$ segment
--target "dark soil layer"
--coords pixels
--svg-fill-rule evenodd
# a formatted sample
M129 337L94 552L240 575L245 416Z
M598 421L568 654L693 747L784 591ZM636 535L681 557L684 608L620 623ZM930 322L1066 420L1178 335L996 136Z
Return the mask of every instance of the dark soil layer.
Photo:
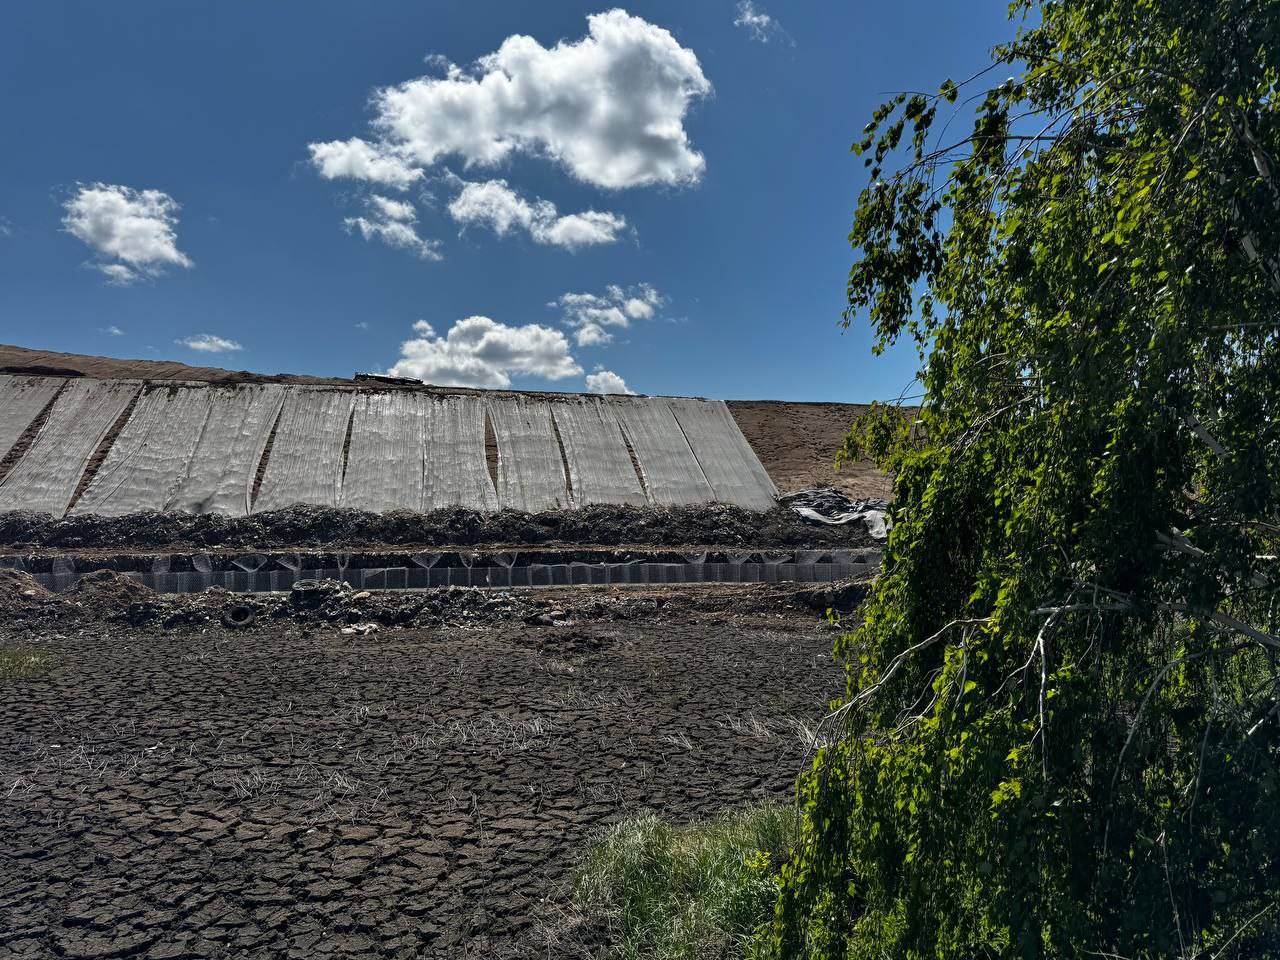
M603 506L530 514L513 511L486 513L456 508L425 513L395 512L377 514L347 509L301 506L243 517L146 512L118 518L79 516L57 519L48 515L19 512L0 514L0 548L28 549L37 548L91 549L110 547L148 549L211 546L248 547L259 549L338 546L351 549L385 546L528 546L541 545L644 546L744 546L760 549L769 547L868 546L872 543L861 523L833 528L804 521L783 506L764 513L720 505L673 508Z
M604 944L570 909L568 883L589 839L609 822L647 807L681 820L761 797L787 795L806 752L800 724L814 725L841 682L830 656L831 628L776 589L746 588L678 594L580 590L526 597L443 590L430 617L410 616L404 627L346 634L319 609L234 630L217 626L217 612L234 599L213 594L165 607L190 611L188 624L127 626L123 612L146 602L102 576L65 601L42 596L18 576L6 588L34 613L24 628L0 627L0 644L41 650L45 672L0 681L0 837L0 955L25 958L322 957L555 957L599 955ZM343 603L393 602L356 596ZM528 624L530 604L545 611Z

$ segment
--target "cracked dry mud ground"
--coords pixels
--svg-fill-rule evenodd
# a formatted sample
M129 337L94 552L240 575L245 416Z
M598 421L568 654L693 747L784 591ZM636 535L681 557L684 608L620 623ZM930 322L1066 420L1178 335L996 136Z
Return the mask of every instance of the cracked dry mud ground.
M712 616L686 614L677 620L534 627L517 622L466 629L410 629L350 638L333 626L272 625L255 631L131 629L117 623L67 625L66 633L16 637L0 628L0 645L35 642L52 663L45 672L0 682L0 957L547 957L600 955L602 937L572 915L568 884L589 839L608 822L647 807L682 820L763 796L788 794L805 751L795 723L814 723L839 686L828 627L810 613Z

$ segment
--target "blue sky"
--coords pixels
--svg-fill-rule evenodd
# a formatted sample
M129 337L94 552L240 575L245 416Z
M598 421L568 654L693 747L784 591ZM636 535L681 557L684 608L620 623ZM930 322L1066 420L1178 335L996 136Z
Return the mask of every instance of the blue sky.
M991 45L1011 35L1005 3L902 0L896 4L717 0L633 2L613 13L608 4L313 0L215 4L10 0L0 10L0 121L7 132L0 175L0 341L45 349L183 361L259 371L348 376L358 370L387 370L479 385L581 390L589 387L734 398L864 401L896 397L911 380L917 361L910 347L875 359L866 327L838 328L851 253L845 240L864 168L847 150L877 104L899 89L929 89L985 66Z

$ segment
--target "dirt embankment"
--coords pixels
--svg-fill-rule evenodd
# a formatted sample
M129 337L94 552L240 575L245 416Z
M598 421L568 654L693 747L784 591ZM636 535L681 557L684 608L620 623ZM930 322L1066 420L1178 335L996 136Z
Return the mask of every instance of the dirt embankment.
M0 373L63 376L80 376L104 379L133 379L178 380L215 383L266 382L317 384L350 382L343 380L286 374L266 375L243 371L234 371L218 368L193 366L178 362L135 359L122 359L49 351L34 350L0 343Z
M149 549L227 546L263 549L294 547L425 547L634 546L657 547L708 546L782 547L869 546L873 544L863 524L829 527L804 521L786 507L762 513L722 505L670 508L599 505L573 510L529 514L512 511L490 513L454 508L423 514L400 512L377 514L348 509L301 506L243 517L146 512L118 518L79 516L57 519L45 514L17 512L0 514L0 550L117 548Z
M743 434L782 493L824 486L833 487L855 498L891 498L891 480L870 461L859 461L835 467L836 456L855 419L869 409L868 405L835 403L803 403L772 401L729 401L728 406Z

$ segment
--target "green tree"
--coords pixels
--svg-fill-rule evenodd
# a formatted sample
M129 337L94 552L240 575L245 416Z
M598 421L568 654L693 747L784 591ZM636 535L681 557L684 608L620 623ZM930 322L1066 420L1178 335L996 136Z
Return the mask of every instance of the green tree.
M1273 170L1280 141L1280 4L1273 0L1021 0L1011 6L1017 39L995 50L993 71L930 95L902 95L880 109L854 149L870 167L853 226L846 324L867 314L883 346L905 337L920 345L925 401L913 429L893 409L877 409L848 440L849 452L870 452L895 473L894 530L862 626L836 646L848 669L848 697L831 718L842 734L801 779L802 824L771 928L762 932L760 952L774 957L927 958L1016 957L1208 958L1280 955L1280 742L1277 599L1280 582L1280 185ZM939 120L973 105L972 125Z

